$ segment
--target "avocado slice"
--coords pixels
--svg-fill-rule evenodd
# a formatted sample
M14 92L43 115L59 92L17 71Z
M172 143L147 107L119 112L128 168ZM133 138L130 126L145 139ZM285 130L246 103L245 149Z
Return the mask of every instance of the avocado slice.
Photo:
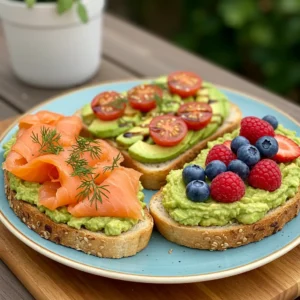
M150 123L152 119L150 118L149 118L137 126L136 126L129 130L119 135L116 139L117 143L123 146L128 147L129 147L136 142L144 139L144 137L149 135L149 130L148 126Z
M137 114L132 117L126 116L125 116L120 119L109 121L103 121L99 119L98 118L93 120L91 124L89 125L88 130L95 136L101 138L110 138L115 137L127 131L137 124L140 120L141 118L141 114Z
M189 131L184 139L180 143L175 146L171 147L163 147L156 144L154 145L141 141L134 143L128 150L131 157L136 160L143 163L159 163L167 161L172 159L176 157L183 152L184 152L190 141L193 135L193 131Z
M81 115L84 123L87 125L91 124L91 123L95 118L95 116L91 107L90 103L89 103L85 105L84 105L81 110Z

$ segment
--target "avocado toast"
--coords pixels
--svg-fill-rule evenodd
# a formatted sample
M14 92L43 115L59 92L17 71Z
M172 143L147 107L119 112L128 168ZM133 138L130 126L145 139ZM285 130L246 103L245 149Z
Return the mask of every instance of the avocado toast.
M208 147L202 151L193 162L186 164L184 169L172 171L167 178L167 184L150 200L150 212L154 219L156 227L165 238L178 244L197 249L220 250L237 247L258 241L281 230L285 224L299 214L300 196L299 190L300 182L300 138L296 137L295 133L279 125L272 123L275 131L263 120L253 117L247 117L242 120L241 128L214 141L208 143ZM193 170L192 174L184 170Z
M141 174L134 170L118 166L123 159L119 152L104 141L100 140L93 141L79 136L82 126L81 119L75 116L69 117L45 111L41 111L33 115L27 115L20 119L18 132L4 146L4 154L5 160L3 164L5 183L5 191L11 207L19 218L30 228L46 239L99 257L120 258L134 255L147 246L152 232L153 221L143 201L144 196L139 179Z
M77 114L83 119L85 135L90 133L93 137L104 138L115 147L119 149L124 157L124 166L130 167L142 173L141 182L146 189L159 189L166 181L167 174L172 170L180 168L187 162L195 158L201 149L205 148L208 141L213 140L220 136L237 128L241 118L241 113L238 107L230 103L224 94L211 84L203 81L198 75L190 72L174 72L168 76L164 76L131 89L120 94L112 91L102 93L96 96L91 103L86 104ZM174 131L169 133L166 129L167 121L171 129L178 125L178 117L187 124L187 130L175 142ZM161 136L157 137L156 131L161 128ZM163 116L168 116L173 123L166 119L162 120ZM182 133L182 124L180 124L178 135ZM107 115L103 114L104 109L108 110ZM114 117L108 114L114 111ZM160 126L156 125L165 122Z

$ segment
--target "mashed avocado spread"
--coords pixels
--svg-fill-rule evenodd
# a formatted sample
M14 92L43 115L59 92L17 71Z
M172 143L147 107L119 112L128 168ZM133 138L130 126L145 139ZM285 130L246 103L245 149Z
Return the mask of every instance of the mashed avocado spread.
M247 186L245 196L239 201L232 203L220 203L210 199L202 203L196 203L191 201L186 197L185 190L185 186L182 179L182 170L178 170L172 171L167 177L167 183L163 190L163 205L168 212L172 219L184 225L194 226L198 225L203 226L221 226L232 223L237 222L244 224L251 224L256 222L264 217L268 211L281 205L288 199L292 198L297 193L300 182L300 157L293 162L279 165L282 175L282 184L280 188L273 192L257 189ZM208 152L214 145L222 143L227 140L231 140L238 135L238 129L230 134L226 134L222 137L212 142L208 142L208 148L202 151L193 162L205 168L205 162ZM300 138L297 138L295 132L289 130L280 125L275 133L282 134L292 139L298 144L300 144Z
M66 207L62 207L54 210L53 211L38 205L38 192L40 185L39 183L28 182L24 181L9 173L9 181L11 189L17 192L15 196L17 200L22 200L38 207L41 212L46 214L51 220L57 223L64 223L79 230L82 227L92 231L103 231L107 235L116 236L131 229L139 221L135 219L110 217L90 217L78 218L74 217L68 212ZM3 147L4 151L5 149L4 156L5 158L16 140L14 135ZM143 201L144 197L142 185L140 183L140 189L137 196L144 208L146 205Z

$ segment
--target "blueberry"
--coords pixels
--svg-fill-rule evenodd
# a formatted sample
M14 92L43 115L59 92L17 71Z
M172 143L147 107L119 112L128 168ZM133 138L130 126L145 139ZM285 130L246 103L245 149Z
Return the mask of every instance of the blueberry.
M260 153L258 149L255 146L251 145L246 145L239 148L237 154L237 158L242 161L249 166L252 166L256 164L260 159Z
M210 189L207 183L203 181L199 180L193 180L187 185L186 190L186 194L189 200L196 202L202 202L208 199L210 194Z
M186 186L189 182L190 182L194 180L200 180L204 181L205 179L205 172L203 168L198 165L194 164L192 165L190 165L184 168L183 173L182 171L183 180Z
M260 138L259 138L256 143L255 145L259 151L261 155L261 156L269 158L273 157L278 151L278 143L276 139L270 136L264 136Z
M227 171L227 167L226 167L225 163L219 160L215 160L211 162L206 166L205 173L209 180L213 180L216 176L222 173Z
M249 167L242 161L237 159L232 161L231 161L228 166L228 171L230 171L236 173L237 175L241 177L241 179L245 180L248 178L250 170L249 171Z
M232 152L234 152L236 154L238 150L241 146L247 145L251 145L250 144L249 140L242 136L238 136L232 140L231 144L231 148Z
M262 119L270 124L274 129L275 130L278 126L278 120L276 119L277 118L271 115L267 115L262 118Z

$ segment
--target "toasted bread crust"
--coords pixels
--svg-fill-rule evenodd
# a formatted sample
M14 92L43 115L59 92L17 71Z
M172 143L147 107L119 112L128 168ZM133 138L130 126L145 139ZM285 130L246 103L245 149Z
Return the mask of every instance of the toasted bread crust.
M197 144L187 151L180 155L176 158L165 163L159 164L151 164L151 165L155 167L150 167L149 168L150 164L146 164L141 163L131 158L128 151L120 149L121 152L124 157L124 162L122 163L125 167L132 168L142 173L141 181L144 188L149 189L155 190L161 188L166 182L166 177L171 170L182 168L185 163L189 162L195 158L199 153L202 149L206 148L208 142L214 140L223 135L227 133L231 132L239 126L242 116L240 109L235 105L231 103L230 110L230 115L224 122L220 128L212 135L208 138L201 141ZM81 135L87 136L89 135L88 131L85 125ZM117 143L111 140L107 140L113 147L119 148ZM80 112L75 113L80 116Z
M224 250L237 247L258 241L279 231L284 227L284 225L298 215L300 206L300 187L298 193L292 198L287 200L285 204L274 209L268 212L264 218L253 224L248 225L240 224L233 224L225 226L213 226L209 227L193 226L185 226L180 224L172 219L171 218L162 205L162 195L161 190L153 196L150 202L150 212L154 219L156 227L163 236L170 241L190 248L214 250Z
M53 242L100 257L111 258L119 258L131 256L144 249L147 245L151 236L153 227L153 220L147 209L144 210L145 214L145 219L141 221L130 230L118 236L108 236L101 232L94 232L84 229L76 229L64 224L56 223L43 213L40 212L37 207L26 202L15 198L15 193L10 187L6 171L4 171L5 177L5 190L10 206L18 217L31 229L38 233L42 237Z

